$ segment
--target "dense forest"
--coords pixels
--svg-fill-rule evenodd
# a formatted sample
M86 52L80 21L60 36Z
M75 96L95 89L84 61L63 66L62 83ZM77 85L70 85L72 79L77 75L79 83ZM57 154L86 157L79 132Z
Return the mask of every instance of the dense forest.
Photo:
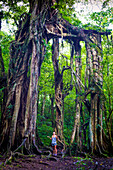
M62 150L63 155L67 154L73 156L81 153L84 154L107 156L113 156L113 69L113 30L111 29L113 25L113 11L112 2L108 0L101 2L102 7L99 12L92 11L89 15L88 21L84 24L80 19L76 10L75 4L83 3L72 0L68 1L64 0L18 0L4 0L0 2L0 154L6 153L17 152L28 154L36 153L43 154L46 152L51 153L51 140L46 136L52 136L52 133L55 131L58 137L58 148ZM10 31L2 29L4 21L8 27ZM92 2L84 1L84 5L90 4Z

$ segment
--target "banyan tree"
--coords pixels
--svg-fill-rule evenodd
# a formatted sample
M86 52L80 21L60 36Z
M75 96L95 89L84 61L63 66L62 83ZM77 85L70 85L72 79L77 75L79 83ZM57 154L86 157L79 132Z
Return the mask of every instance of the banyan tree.
M109 149L109 145L107 144L105 135L103 131L102 124L102 104L100 99L102 91L101 91L103 82L102 75L102 64L101 66L102 59L101 36L108 33L104 32L99 32L95 30L87 30L81 29L72 25L61 16L57 8L51 8L54 4L54 0L29 0L30 10L28 14L24 13L21 17L15 37L15 41L11 42L10 53L10 60L8 76L7 87L7 93L5 106L3 110L1 121L2 125L1 126L0 146L3 151L9 150L14 150L20 146L24 145L25 149L32 150L32 144L37 148L38 152L40 152L36 144L36 130L37 108L37 101L38 91L37 86L40 74L41 69L41 65L44 59L46 51L46 45L51 38L53 41L52 54L52 58L54 67L55 87L56 115L56 123L55 127L57 134L60 138L60 142L65 146L65 142L63 134L63 126L62 103L63 98L62 91L62 81L63 73L66 69L70 69L76 90L76 94L79 94L83 90L85 95L76 97L76 110L74 126L71 139L71 145L76 137L78 148L81 148L80 129L80 121L82 102L86 106L90 119L88 123L89 125L89 148L92 153L99 152L104 150ZM58 67L58 62L57 58L59 54L59 38L66 39L70 44L72 50L70 58L72 62L69 67L64 67L60 74ZM80 41L84 41L85 43L87 54L86 60L87 66L85 73L85 86L82 82L81 77L81 69L82 65L81 60L81 50ZM73 68L74 55L75 57L75 62L76 72ZM87 97L90 93L90 100L87 99ZM100 126L97 129L97 123Z

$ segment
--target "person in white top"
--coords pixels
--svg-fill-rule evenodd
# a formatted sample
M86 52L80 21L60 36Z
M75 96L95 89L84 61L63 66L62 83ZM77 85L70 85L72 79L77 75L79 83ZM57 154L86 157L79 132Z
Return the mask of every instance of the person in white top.
M55 133L54 131L53 134L51 138L48 136L46 136L52 140L51 144L52 144L53 151L53 155L56 156L57 156L57 142L58 138L56 134Z

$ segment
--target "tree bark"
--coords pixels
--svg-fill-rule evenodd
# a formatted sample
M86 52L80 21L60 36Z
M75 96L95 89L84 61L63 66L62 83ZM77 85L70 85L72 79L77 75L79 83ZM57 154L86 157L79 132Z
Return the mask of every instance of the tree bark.
M80 98L79 94L81 89L81 84L79 83L79 79L81 79L81 48L80 43L81 42L77 41L75 43L75 49L76 53L75 58L76 74L76 88L75 86L76 90L76 112L75 117L74 126L71 138L71 145L74 141L75 137L76 134L77 144L77 145L79 149L81 148L80 145L80 117L81 105Z
M8 79L8 95L5 109L3 114L2 121L1 137L0 144L2 150L13 150L21 144L23 139L27 137L27 145L29 150L34 143L35 131L36 127L37 109L37 99L38 93L37 86L40 73L41 64L44 58L45 51L46 47L43 44L42 39L44 38L46 39L44 32L44 28L45 20L47 19L48 15L49 2L47 1L38 3L40 2L30 0L30 8L31 16L26 14L24 18L21 19L23 23L20 23L19 28L17 32L15 41L12 44L10 52L11 52L11 56L10 63Z
M2 56L1 43L0 46L0 76L1 78L1 74L4 72L5 72L3 59ZM1 30L1 25L3 16L3 12L0 12L0 32Z
M50 95L51 105L51 111L52 123L52 127L55 128L55 124L54 115L54 108L55 110L54 105L54 96Z
M43 95L42 106L41 111L41 115L44 116L45 103L46 99L46 94L45 91Z
M62 142L64 142L63 131L63 123L64 119L63 121L62 108L62 88L63 88L62 84L63 86L62 81L63 75L60 73L59 68L58 62L59 52L59 40L55 38L54 40L53 38L53 51L52 58L54 70L55 87L55 94L56 110L56 131L59 138Z
M90 123L89 127L90 135L90 140L91 152L94 153L98 152L98 148L99 150L101 149L97 147L100 147L98 142L97 129L97 124L99 127L99 124L96 123L100 123L101 123L101 121L99 122L98 121L99 118L101 120L102 119L101 115L100 117L98 117L100 114L101 107L100 106L100 99L99 95L101 94L102 82L101 72L99 72L100 68L99 64L100 64L101 55L100 57L98 53L99 48L98 50L94 48L90 47L90 51L92 55L92 69L91 67L92 73L92 77L90 82L88 83L91 85L89 85L92 89L91 96L91 100L90 117ZM92 40L96 45L100 43L100 40L98 40L98 35L92 35L91 40L92 38ZM101 126L101 124L100 125Z
M3 113L5 107L5 103L7 99L7 87L6 89L7 83L7 76L5 72L4 61L3 62L2 52L1 43L0 46L0 89L3 89L0 94L0 126L1 128L1 122L3 115L1 115L1 113ZM1 22L2 24L3 12L0 12L0 32L1 30L2 25Z

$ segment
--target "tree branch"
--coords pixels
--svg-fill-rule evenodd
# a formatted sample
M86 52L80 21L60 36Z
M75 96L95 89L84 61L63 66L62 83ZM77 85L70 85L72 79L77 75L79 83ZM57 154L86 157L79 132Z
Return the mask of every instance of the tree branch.
M64 65L61 73L62 76L64 74L62 73L66 70L71 69L71 67L69 66L65 67Z

